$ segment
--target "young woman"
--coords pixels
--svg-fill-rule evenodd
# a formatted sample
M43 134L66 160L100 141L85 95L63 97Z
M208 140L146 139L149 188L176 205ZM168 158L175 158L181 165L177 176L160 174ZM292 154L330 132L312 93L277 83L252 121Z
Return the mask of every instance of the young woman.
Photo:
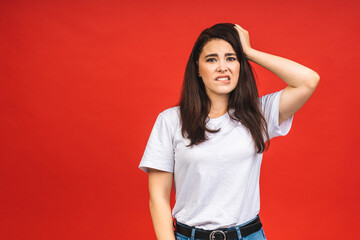
M290 130L294 113L300 109L313 93L319 82L319 75L312 70L293 61L256 50L251 47L248 32L238 25L226 23L215 25L203 31L195 43L187 64L179 106L167 109L159 114L152 131L139 167L149 174L150 210L156 235L158 240L237 239L266 239L259 216L260 207L259 188L259 178L262 155L269 145L269 140L274 137L286 135ZM249 60L266 68L278 76L288 85L285 89L259 97L252 69ZM173 180L176 197L175 206L171 211L170 196ZM176 224L174 235L173 216Z

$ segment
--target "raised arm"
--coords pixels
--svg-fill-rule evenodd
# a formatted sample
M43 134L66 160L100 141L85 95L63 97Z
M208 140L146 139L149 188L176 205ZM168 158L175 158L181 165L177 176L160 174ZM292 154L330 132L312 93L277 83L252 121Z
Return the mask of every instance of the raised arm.
M315 90L321 77L314 71L302 65L290 60L253 49L250 45L249 35L247 31L238 25L234 26L238 31L243 50L249 60L261 65L275 74L284 81L288 85L283 91L280 97L279 110L279 125L299 110L310 97Z
M158 240L175 240L172 222L171 208L170 203L170 198L173 179L173 173L158 170L154 169L150 169L149 174L149 185L150 199L149 203L151 215L156 236Z

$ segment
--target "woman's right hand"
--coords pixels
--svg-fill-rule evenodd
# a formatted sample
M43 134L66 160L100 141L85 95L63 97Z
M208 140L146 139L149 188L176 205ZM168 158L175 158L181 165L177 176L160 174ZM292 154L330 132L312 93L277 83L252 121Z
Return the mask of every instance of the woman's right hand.
M151 215L156 236L158 240L175 240L174 232L173 228L170 202L170 198L173 180L173 173L169 172L162 171L154 169L149 169L149 185L150 199L149 203Z

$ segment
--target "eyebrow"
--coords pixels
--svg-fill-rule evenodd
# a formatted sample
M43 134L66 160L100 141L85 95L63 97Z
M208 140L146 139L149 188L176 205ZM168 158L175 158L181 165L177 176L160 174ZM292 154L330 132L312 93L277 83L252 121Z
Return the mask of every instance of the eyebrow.
M205 58L210 57L218 57L218 54L214 53L210 54L209 54L205 56ZM226 53L225 56L230 56L237 55L235 53Z

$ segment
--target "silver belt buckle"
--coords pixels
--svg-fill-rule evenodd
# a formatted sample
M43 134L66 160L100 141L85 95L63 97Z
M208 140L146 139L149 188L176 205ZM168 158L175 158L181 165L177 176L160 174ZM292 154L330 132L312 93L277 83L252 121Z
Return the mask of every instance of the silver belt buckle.
M226 240L226 235L223 231L219 230L215 230L211 232L209 238L211 240L215 240L215 234L217 233L221 233L223 236L223 240Z

